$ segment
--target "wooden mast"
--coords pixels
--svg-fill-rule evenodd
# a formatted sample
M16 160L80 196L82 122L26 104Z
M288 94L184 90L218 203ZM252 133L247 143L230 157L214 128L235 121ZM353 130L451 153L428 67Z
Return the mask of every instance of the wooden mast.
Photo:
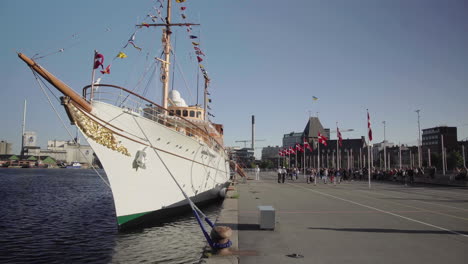
M166 110L168 106L168 91L170 71L170 55L171 47L170 43L171 39L170 37L172 32L170 31L171 13L171 0L167 0L167 8L166 27L163 31L163 35L162 42L164 46L165 62L161 69L163 70L162 79L163 84L162 91L162 100L161 104ZM166 112L163 114L167 114Z

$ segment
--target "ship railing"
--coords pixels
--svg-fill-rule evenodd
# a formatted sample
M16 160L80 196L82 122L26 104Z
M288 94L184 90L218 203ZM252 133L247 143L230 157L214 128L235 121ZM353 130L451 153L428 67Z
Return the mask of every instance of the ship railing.
M128 113L146 118L172 129L180 133L194 138L205 143L209 147L221 152L224 151L224 147L213 137L209 134L214 132L212 126L209 126L210 132L206 126L200 126L189 120L181 116L174 115L171 111L144 97L131 91L119 86L106 84L94 84L94 96L93 101L97 101L107 103L121 108ZM83 87L82 96L89 102L91 102L91 85Z

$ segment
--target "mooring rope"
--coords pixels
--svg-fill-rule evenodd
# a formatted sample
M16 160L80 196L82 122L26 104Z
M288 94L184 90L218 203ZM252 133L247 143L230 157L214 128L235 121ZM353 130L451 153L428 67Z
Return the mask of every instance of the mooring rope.
M64 127L70 137L71 138L72 138L74 143L77 144L77 143L76 139L74 139L71 133L67 127L66 127L65 123L55 107L52 103L50 98L43 86L43 84L35 71L31 69L43 93L46 97L49 103L53 109L55 113L61 122L63 127ZM91 166L91 167L106 185L111 189L110 185L96 169L94 165L89 160L79 147L78 149L79 151L85 159Z
M207 241L212 248L218 245L215 244L217 243L213 243L200 218L200 214L212 229L215 226L209 219L195 204L189 197L180 185L166 164L155 148L142 128L134 116L132 116L132 117L142 133L161 162L171 177L174 182L180 190L192 209L192 210L203 233Z

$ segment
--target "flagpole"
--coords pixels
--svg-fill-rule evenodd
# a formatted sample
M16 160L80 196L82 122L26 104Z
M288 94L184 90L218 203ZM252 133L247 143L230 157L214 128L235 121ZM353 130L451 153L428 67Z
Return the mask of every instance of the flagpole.
M94 91L95 75L95 68L96 70L95 66L96 56L98 54L97 50L95 50L93 61L92 79L91 84L91 90L90 101L93 101L94 97Z
M401 144L399 144L399 168L401 171L402 167L402 159L401 148Z
M372 137L371 133L370 122L370 118L369 114L368 109L366 109L367 111L368 136L369 143L367 147L368 147L368 182L369 190L371 187L371 159L370 144L372 139L370 138Z
M320 169L320 142L318 142L317 146L318 144L318 150L317 148L318 152L317 159L318 161L317 168Z
M304 144L303 151L303 169L304 177L306 177L306 152L305 141L304 139L303 146Z
M431 167L431 161L430 148L428 148L428 167ZM462 147L463 149L463 144Z
M368 148L368 187L371 188L371 176L370 161L370 144L369 144L367 148ZM368 142L370 143L370 141Z
M295 168L299 167L298 166L297 157L297 151L298 151L296 148L295 154L296 158L295 156Z
M446 173L445 167L446 163L445 165L445 158L444 143L444 137L445 136L441 135L441 139L442 151L442 161L443 173L444 177Z
M337 157L336 168L338 171L339 167L338 158L339 140L339 135L338 122L336 122L337 130L337 138L336 145L337 151L336 149L337 153Z
M363 165L362 162L363 164L362 157L362 146L360 147L359 158L359 167L361 170L363 166L361 165Z

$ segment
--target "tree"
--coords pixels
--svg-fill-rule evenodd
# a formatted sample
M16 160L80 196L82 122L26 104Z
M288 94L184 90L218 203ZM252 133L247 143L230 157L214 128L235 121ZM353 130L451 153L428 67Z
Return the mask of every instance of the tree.
M459 168L463 167L463 159L461 154L457 151L453 151L453 152L448 153L447 158L447 169L451 170L452 169Z
M259 167L263 169L270 169L274 167L273 161L269 160L264 160L261 162Z
M438 169L442 169L442 160L441 155L437 153L431 152L431 166L438 168Z

